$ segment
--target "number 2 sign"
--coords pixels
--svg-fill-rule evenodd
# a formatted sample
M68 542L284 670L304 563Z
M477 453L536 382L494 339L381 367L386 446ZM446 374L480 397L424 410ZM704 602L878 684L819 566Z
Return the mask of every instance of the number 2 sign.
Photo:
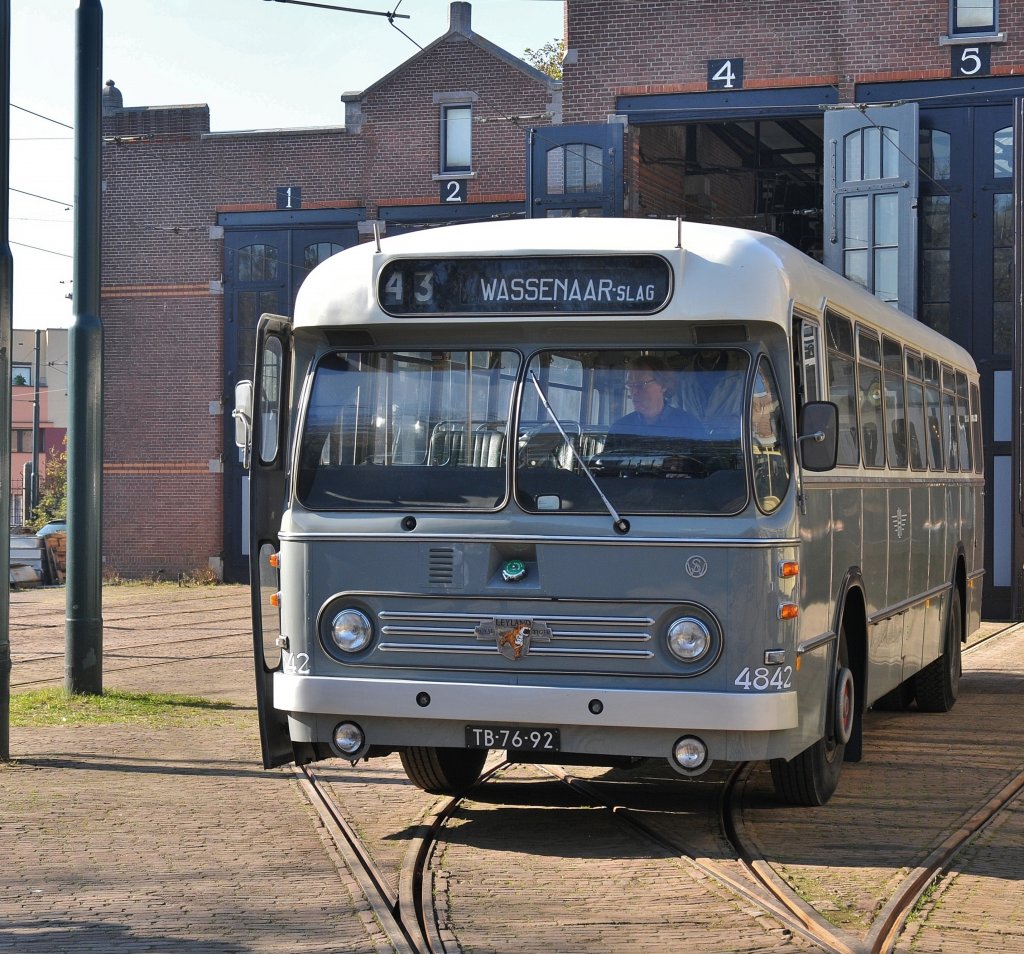
M446 204L460 204L466 202L467 192L467 184L465 180L459 179L453 179L449 180L442 180L440 184L441 190L441 201Z
M707 61L707 89L712 90L720 90L741 89L743 85L743 70L744 62L742 58L736 59L715 59Z

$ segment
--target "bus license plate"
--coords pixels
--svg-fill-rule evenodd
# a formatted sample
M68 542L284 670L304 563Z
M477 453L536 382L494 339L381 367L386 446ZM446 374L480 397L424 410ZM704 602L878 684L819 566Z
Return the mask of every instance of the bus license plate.
M467 725L465 730L466 748L476 748L499 749L514 751L540 751L557 752L560 748L560 730L552 727L524 727Z

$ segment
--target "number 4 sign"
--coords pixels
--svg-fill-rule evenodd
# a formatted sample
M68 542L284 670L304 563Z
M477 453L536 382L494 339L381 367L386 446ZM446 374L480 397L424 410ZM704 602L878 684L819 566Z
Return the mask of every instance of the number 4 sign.
M743 69L744 61L741 57L736 59L715 59L707 61L707 89L712 90L722 90L741 89L743 85Z

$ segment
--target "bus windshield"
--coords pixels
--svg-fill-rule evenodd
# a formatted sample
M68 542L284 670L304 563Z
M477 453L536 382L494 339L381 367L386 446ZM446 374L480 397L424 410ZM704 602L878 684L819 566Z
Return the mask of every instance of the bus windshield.
M485 350L461 351L413 351L328 354L316 367L299 453L296 493L301 504L314 510L419 509L494 509L506 498L507 482L505 431L512 412L512 397L521 359L517 352Z
M517 436L516 500L525 510L596 512L603 509L598 487L615 509L627 513L734 513L744 508L747 500L747 475L742 438L749 355L740 349L632 351L544 351L531 356L526 369Z
M517 506L529 512L603 512L609 503L623 513L727 514L742 511L748 500L749 451L755 453L753 481L759 505L769 511L784 496L789 474L779 401L767 415L762 412L765 372L759 371L750 396L750 354L736 347L655 350L545 350L524 357L512 350L337 352L322 357L315 369L299 450L296 487L299 503L313 510L428 509L494 510L504 505L511 485Z

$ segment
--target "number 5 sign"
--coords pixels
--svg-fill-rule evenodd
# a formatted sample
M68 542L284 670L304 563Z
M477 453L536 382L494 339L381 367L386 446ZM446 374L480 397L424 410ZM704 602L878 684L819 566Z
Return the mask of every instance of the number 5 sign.
M722 90L741 89L743 85L743 58L737 59L715 59L707 61L707 89L712 90Z
M990 45L984 45L964 47L955 46L951 48L951 76L956 77L971 77L986 76L990 74Z

